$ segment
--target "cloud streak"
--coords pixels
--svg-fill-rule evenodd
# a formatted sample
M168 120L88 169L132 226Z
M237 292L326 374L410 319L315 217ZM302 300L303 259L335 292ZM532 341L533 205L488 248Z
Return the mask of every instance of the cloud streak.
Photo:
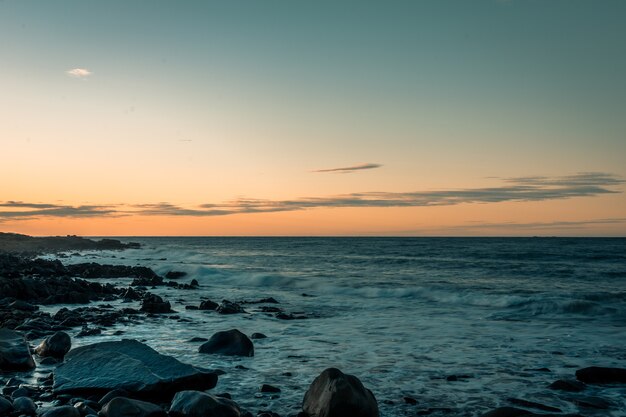
M526 177L501 179L502 185L492 187L403 192L367 192L321 197L305 197L285 200L251 199L242 198L222 203L207 203L191 208L183 207L167 202L136 205L87 205L77 206L9 201L0 204L0 220L5 219L20 220L41 217L73 217L77 218L115 216L166 216L207 217L244 214L297 211L324 208L372 208L449 206L463 204L559 200L580 197L594 197L622 192L616 188L625 182L613 174L592 172L560 177Z
M86 69L82 68L72 68L74 69L67 70L66 73L70 76L77 78L84 78L89 76L92 75L92 72Z
M117 210L113 206L95 205L81 205L77 206L40 203L26 203L18 201L8 201L0 204L0 221L13 220L25 220L43 217L72 218L89 218L111 216L118 214Z
M471 230L469 229L480 230L494 229L527 230L576 229L585 228L589 226L608 225L615 225L626 224L626 218L604 218L602 219L567 221L533 222L523 223L512 222L492 223L484 222L486 223L477 222L470 224L448 227L448 229L455 230Z
M311 171L317 173L352 173L356 171L374 169L382 167L382 164L372 163L364 163L366 164L361 164L353 166L325 169L320 169Z

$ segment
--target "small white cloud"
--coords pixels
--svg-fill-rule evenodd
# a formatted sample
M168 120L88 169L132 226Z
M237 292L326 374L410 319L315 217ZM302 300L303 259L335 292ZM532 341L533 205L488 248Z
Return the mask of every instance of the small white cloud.
M82 68L74 68L67 71L65 72L70 76L78 78L82 78L90 76L92 72L86 69Z

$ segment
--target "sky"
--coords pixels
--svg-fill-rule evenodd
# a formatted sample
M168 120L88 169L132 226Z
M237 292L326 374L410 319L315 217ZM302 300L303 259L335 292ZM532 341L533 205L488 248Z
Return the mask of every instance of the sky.
M0 0L0 231L44 235L136 236L141 235L196 235L569 236L626 236L626 33L624 0L328 1L259 0L189 1L61 1Z

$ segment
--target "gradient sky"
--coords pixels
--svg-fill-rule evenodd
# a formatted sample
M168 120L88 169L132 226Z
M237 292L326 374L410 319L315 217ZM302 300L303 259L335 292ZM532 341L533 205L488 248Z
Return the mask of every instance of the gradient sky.
M33 234L144 235L626 235L626 24L626 2L620 0L348 1L54 1L3 0L0 9L0 230Z

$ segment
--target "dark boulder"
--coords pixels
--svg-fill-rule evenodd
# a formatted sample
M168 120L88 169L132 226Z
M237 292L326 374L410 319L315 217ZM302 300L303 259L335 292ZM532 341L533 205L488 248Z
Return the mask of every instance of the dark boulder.
M240 417L241 413L239 406L233 401L229 399L221 397L217 397L203 392L195 391L181 391L176 394L173 399L169 411L169 415L173 417Z
M281 392L281 389L277 387L267 384L263 384L260 388L260 392L265 393L277 393Z
M24 301L20 300L17 300L9 304L10 308L24 311L28 311L33 312L39 309L40 308L36 306Z
M65 405L63 406L59 406L50 408L43 413L41 417L81 417L79 411L74 407L70 405Z
M67 333L60 331L50 336L45 339L35 348L35 352L42 357L52 357L58 359L62 359L69 351L71 347L71 338Z
M87 415L92 415L97 414L97 411L92 407L96 407L100 405L99 404L91 401L79 401L73 404L74 406L79 412L83 417Z
M576 371L576 378L580 381L590 384L603 384L626 383L626 369L622 368L596 367L586 367L588 368L583 368Z
M579 392L585 390L585 384L575 380L557 380L547 387L554 390L566 391L571 392Z
M216 303L210 300L202 300L198 309L201 310L215 310L217 309L219 305Z
M10 414L14 409L13 404L7 399L0 395L0 416L5 416Z
M200 370L190 365L182 363L172 357L162 355L151 348L135 340L124 340L115 342L104 342L84 346L74 349L67 354L65 363L56 368L54 372L54 384L53 389L55 394L78 394L103 395L112 390L119 389L126 390L134 398L149 400L155 398L160 401L169 399L175 392L186 389L210 389L217 384L217 374Z
M263 339L268 337L265 334L261 333L254 333L251 335L251 339Z
M515 405L523 407L536 409L544 411L560 413L562 410L556 407L551 406L523 399L513 398L509 398L506 400Z
M302 407L304 416L311 417L339 417L343 416L362 417L379 417L379 412L376 400L372 392L364 387L360 380L354 376L345 374L335 368L327 368L311 384L304 397Z
M153 294L147 294L142 301L141 310L142 311L154 314L158 314L169 313L173 312L171 308L171 304L167 301L164 301L160 296Z
M13 401L13 405L15 412L21 415L27 415L32 416L36 414L37 406L31 398L27 397L18 397Z
M254 347L252 341L247 336L236 329L228 330L215 333L206 343L202 344L199 348L199 353L218 354L233 356L254 356Z
M218 306L215 310L220 314L232 314L245 313L245 310L238 304L227 300L223 300Z
M121 397L115 397L105 405L99 413L101 417L166 417L167 413L160 407L154 404L147 402Z
M29 346L22 335L14 331L3 328L0 331L0 371L4 372L9 371L25 371L34 369L36 365L32 357Z
M178 271L170 271L166 273L165 277L168 279L178 279L186 276L187 274L186 272Z
M129 394L129 392L123 389L115 389L110 391L99 399L98 403L101 407L105 405L114 398L117 397L127 397Z

